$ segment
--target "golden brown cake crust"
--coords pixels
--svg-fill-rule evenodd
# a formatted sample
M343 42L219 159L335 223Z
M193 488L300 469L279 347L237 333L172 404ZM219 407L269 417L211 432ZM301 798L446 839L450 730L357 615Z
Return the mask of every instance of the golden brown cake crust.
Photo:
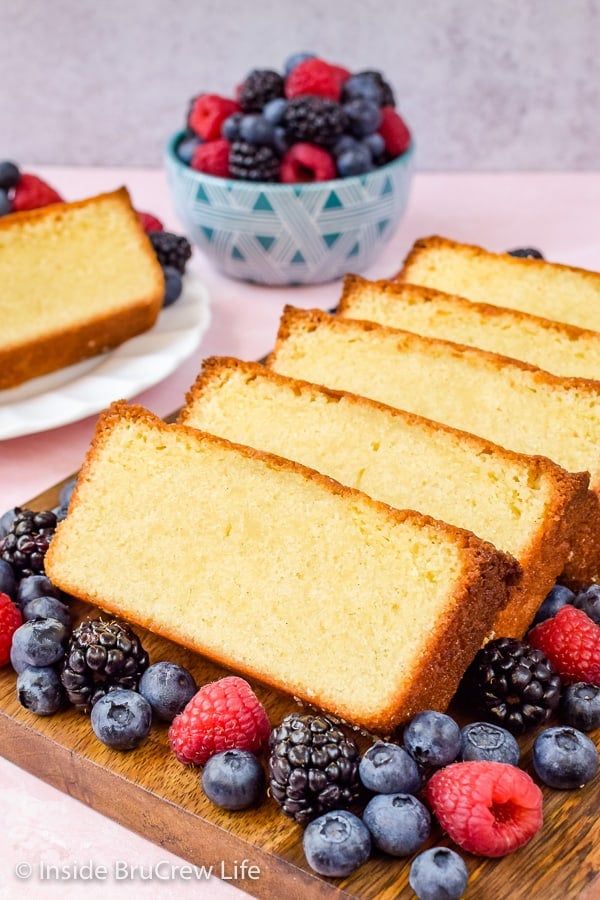
M600 340L599 332L571 324L554 320L513 308L499 306L475 300L422 285L399 279L393 280L380 279L371 281L359 275L347 274L343 280L343 289L337 310L351 317L347 312L351 305L351 299L366 288L373 289L392 299L396 296L405 297L408 293L420 302L437 301L448 302L454 310L475 310L491 319L501 319L507 316L516 323L532 323L547 331L566 337L575 342L580 339ZM563 268L574 268L565 266Z
M467 244L452 240L439 235L430 235L416 240L406 257L402 267L394 278L410 282L410 272L412 265L421 255L424 251L455 248L472 257L482 256L487 257L499 257L517 272L527 269L536 269L540 271L546 271L550 269L567 271L577 273L597 279L599 274L585 268L556 263L529 257L516 257L506 253L496 253L474 244Z
M78 597L206 655L217 662L322 708L352 724L385 734L423 707L445 709L455 692L462 675L507 599L507 587L519 577L519 566L513 559L467 532L410 511L399 511L299 464L231 442L207 433L177 425L167 425L142 408L119 401L102 414L72 497L69 516L59 526L46 557L47 572L54 583ZM381 514L393 522L414 522L418 529L426 527L457 545L464 560L463 576L439 621L427 624L427 637L418 667L413 673L410 684L398 684L394 698L387 706L366 716L353 710L349 703L338 703L299 691L296 685L279 683L265 665L241 664L238 659L209 652L203 644L201 633L195 634L190 624L169 620L167 610L161 620L148 618L140 609L135 609L135 599L125 583L121 597L107 601L69 576L68 541L69 517L82 501L83 485L87 479L93 479L95 462L112 432L123 420L143 424L161 433L174 429L178 435L185 435L190 444L206 444L220 451L228 451L257 461L269 468L276 468L318 485L319 489L341 495L354 505L376 507ZM216 557L213 565L222 564Z
M137 236L141 254L152 271L154 284L152 293L146 296L132 297L127 307L111 314L90 317L85 323L80 321L75 325L51 329L35 340L27 340L9 345L0 345L0 390L14 387L32 378L38 377L100 354L121 344L132 337L150 329L155 323L161 310L164 290L164 280L161 269L149 240L140 224L126 188L122 187L116 191L69 203L52 204L35 210L19 212L0 218L0 234L25 225L48 221L65 212L101 204L108 201L118 204L125 212Z
M512 368L528 373L534 382L562 389L572 388L588 394L591 399L597 399L600 393L600 383L594 379L557 376L526 362L479 348L450 341L435 337L427 337L397 328L393 328L365 320L339 318L319 309L300 309L287 304L284 308L274 349L267 358L266 365L271 366L276 358L279 345L288 339L292 329L292 323L302 323L303 330L309 332L320 326L330 327L351 332L357 328L366 333L377 329L396 338L398 347L422 346L426 345L434 351L437 347L446 354L459 358L470 357L491 369Z

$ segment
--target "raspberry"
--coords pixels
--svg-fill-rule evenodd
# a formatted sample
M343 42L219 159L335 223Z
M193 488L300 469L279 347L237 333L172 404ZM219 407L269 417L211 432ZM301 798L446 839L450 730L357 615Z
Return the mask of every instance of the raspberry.
M222 124L232 114L241 111L241 107L236 101L213 94L202 94L192 100L188 116L187 124L197 135L207 141L213 141L220 137Z
M306 95L316 95L336 101L340 100L343 83L349 75L346 70L338 66L334 66L318 58L312 58L298 64L287 77L285 84L285 96L289 99Z
M324 181L336 178L336 170L334 158L325 150L311 143L297 143L292 146L283 157L280 168L280 181L286 183Z
M36 175L24 173L20 176L19 181L14 189L12 200L12 211L15 212L34 209L46 206L50 204L63 202L63 198L59 195L57 191Z
M409 129L401 117L392 106L383 106L381 109L382 118L378 130L385 142L385 149L388 155L392 158L399 156L407 150L411 140L411 135Z
M0 593L0 666L6 666L10 661L10 651L13 635L16 630L23 622L21 612L8 595L4 593Z
M236 676L227 676L200 688L181 713L173 720L168 733L170 746L179 761L185 764L204 765L208 759L216 753L229 749L241 749L256 753L261 751L266 744L270 734L270 724L265 710L246 681Z
M330 68L338 79L340 84L340 88L342 88L344 84L351 76L351 72L346 68L342 66L335 64L329 64Z
M151 213L137 211L137 213L140 223L146 232L164 231L164 227L163 223Z
M501 857L525 845L541 828L543 819L541 790L526 772L507 763L483 761L456 762L436 772L428 782L425 794L441 826L455 843L468 852L487 857Z
M230 177L229 161L229 157L231 146L227 140L222 139L214 140L198 145L194 151L190 164L192 168L210 175L221 177Z
M600 685L600 627L584 612L571 605L567 605L558 610L555 616L540 623L528 632L528 640L531 645L541 650L554 665L564 683L585 682L591 684Z

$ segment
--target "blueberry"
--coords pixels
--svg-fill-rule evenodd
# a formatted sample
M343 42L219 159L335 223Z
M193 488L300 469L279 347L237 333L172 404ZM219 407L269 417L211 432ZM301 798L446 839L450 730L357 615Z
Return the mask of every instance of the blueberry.
M183 667L175 663L167 661L162 661L149 666L143 674L139 684L139 691L151 705L153 713L159 718L165 721L170 722L180 713L198 690L196 683L191 673Z
M288 102L286 98L282 97L277 97L266 103L262 110L262 117L275 126L281 124Z
M431 817L425 806L415 796L404 793L395 793L393 794L377 794L367 803L363 815L363 821L370 833L374 845L380 850L393 856L399 857L408 856L420 848L430 835Z
M19 673L16 683L17 695L20 705L37 715L44 716L51 715L60 709L63 699L62 687L59 675L54 667L35 667L27 666Z
M285 127L279 126L275 126L273 133L273 148L281 157L285 154L290 146Z
M186 165L190 165L193 156L196 149L202 142L201 138L198 135L192 134L183 137L176 146L176 156Z
M66 518L68 511L68 506L62 506L58 505L52 508L52 512L55 514L57 523L64 520Z
M343 88L343 101L351 101L355 99L365 99L378 105L381 106L382 102L382 89L374 78L365 73L360 73L351 76L345 82Z
M4 537L8 532L12 524L12 522L15 516L15 509L11 508L4 513L0 519L0 537Z
M219 807L229 810L247 809L259 800L265 788L265 777L263 768L257 757L249 751L237 749L230 749L213 755L204 766L201 778L202 787L207 797Z
M36 597L23 607L23 617L26 622L38 618L51 618L56 619L68 627L71 627L72 622L68 606L56 598L50 596Z
M163 300L163 307L168 307L174 303L181 295L183 287L183 283L181 274L174 266L163 266L163 271L165 282L165 292Z
M308 824L303 835L303 847L306 859L310 867L320 875L331 877L344 877L352 873L369 858L371 847L370 834L365 824L351 812L344 810L336 810L325 813Z
M557 584L550 590L537 612L533 621L532 626L555 616L559 609L566 605L574 603L575 595L573 591L565 586Z
M561 712L563 720L566 724L581 731L588 732L600 727L600 686L582 682L578 682L564 687L561 702Z
M448 715L432 710L425 710L416 714L406 727L403 735L404 745L413 758L420 764L427 767L439 767L447 765L456 759L461 749L461 731L456 722Z
M54 586L48 577L44 575L30 575L20 580L17 589L17 603L23 608L32 600L38 597L45 596L52 596L61 600L64 596L60 590Z
M284 70L286 77L298 65L306 60L316 58L316 54L309 52L297 52L287 58L284 64Z
M421 853L413 860L409 872L409 884L419 900L458 900L465 892L468 880L468 871L463 859L453 850L443 847L433 847Z
M349 123L348 128L351 133L358 138L362 138L377 131L377 129L381 123L381 110L379 104L371 100L359 97L348 102L343 105L343 109L347 117Z
M4 559L0 559L0 592L8 595L11 599L16 600L17 594L17 580L15 576L14 571L10 563Z
M20 178L20 171L17 165L9 161L2 161L0 164L0 188L6 191L16 186Z
M19 675L29 664L24 657L22 650L12 642L10 650L10 662L13 669Z
M573 605L587 614L596 624L600 625L600 585L593 584L585 589L577 593L573 602Z
M344 151L336 159L337 170L340 177L346 177L364 174L373 168L373 164L371 154L368 148L358 143L355 148Z
M73 492L77 482L77 476L74 476L67 480L61 487L59 495L59 506L68 506Z
M582 786L593 778L598 768L598 752L592 740L576 728L565 726L557 726L543 730L534 741L532 759L534 769L539 778L548 786L558 789L574 789Z
M10 214L12 210L11 202L7 193L4 189L0 188L0 217Z
M359 763L359 775L362 783L367 789L375 792L388 794L399 793L413 794L421 788L421 776L415 760L409 755L405 749L394 743L389 742L377 741L365 752Z
M347 134L342 134L333 147L332 153L335 158L348 151L353 151L356 147L361 146L361 142L351 135Z
M382 135L377 132L375 132L368 135L363 139L362 143L367 146L374 160L378 159L383 155L385 148L385 141Z
M66 625L54 618L45 618L27 621L17 628L13 635L12 646L17 661L22 660L27 666L42 667L51 666L63 657L70 630Z
M544 259L543 254L538 249L530 247L520 247L507 251L509 255L520 258L525 258Z
M502 762L512 765L518 765L520 754L519 746L514 736L507 730L495 724L483 722L475 722L464 727L461 732L461 757L463 761L481 760Z
M95 735L101 742L114 749L125 750L133 749L140 745L150 732L152 717L152 711L149 703L136 691L124 689L116 689L102 696L93 706L91 712L91 724Z
M274 125L259 114L247 114L242 117L239 127L240 139L257 146L271 146L273 143L274 131Z
M225 139L231 142L239 141L240 137L240 124L243 117L243 113L234 113L224 120L221 127L221 136Z

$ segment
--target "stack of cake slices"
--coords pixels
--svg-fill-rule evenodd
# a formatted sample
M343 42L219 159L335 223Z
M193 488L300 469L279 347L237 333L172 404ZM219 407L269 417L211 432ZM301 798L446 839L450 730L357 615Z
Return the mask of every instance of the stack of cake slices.
M517 258L436 238L416 242L397 280L373 282L347 275L337 314L286 308L267 366L228 358L206 359L176 424L167 425L142 408L116 403L101 416L65 520L50 547L46 570L62 589L179 642L239 672L252 676L361 728L385 735L422 708L446 709L475 651L492 636L523 637L542 601L557 579L578 587L600 578L600 330L600 274L532 259Z

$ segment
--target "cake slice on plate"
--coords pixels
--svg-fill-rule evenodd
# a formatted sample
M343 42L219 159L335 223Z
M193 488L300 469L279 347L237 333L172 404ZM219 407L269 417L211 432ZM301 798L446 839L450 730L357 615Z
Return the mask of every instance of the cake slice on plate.
M38 209L11 214L0 219L0 389L6 389L109 350L153 326L161 310L164 291L164 277L156 256L132 206L126 188L72 203L57 203Z

